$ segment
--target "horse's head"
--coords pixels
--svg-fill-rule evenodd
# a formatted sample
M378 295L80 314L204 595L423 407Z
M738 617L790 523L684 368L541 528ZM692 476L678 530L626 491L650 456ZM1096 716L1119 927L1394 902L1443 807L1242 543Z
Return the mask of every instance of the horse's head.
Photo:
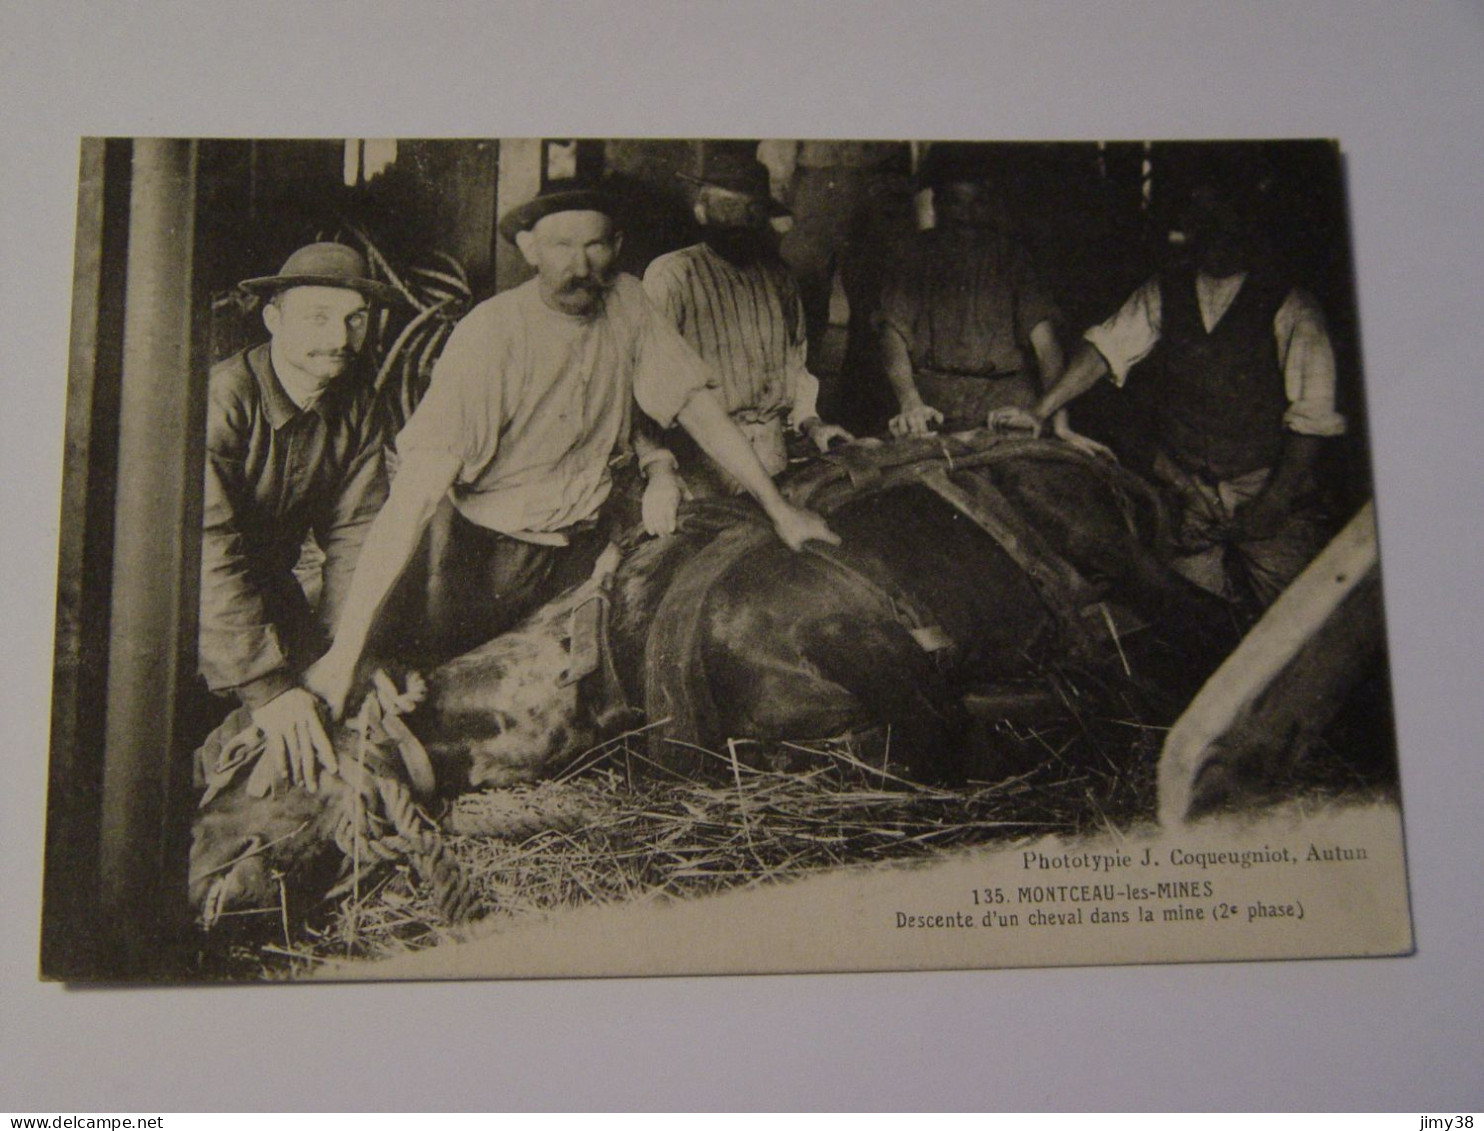
M282 784L262 798L248 795L245 773L210 800L195 818L189 860L189 897L204 926L213 927L225 917L277 909L289 885L300 886L310 874L332 865L339 854L334 842L334 826L349 789L341 778L327 772L321 775L316 793Z
M399 697L389 680L379 672L376 679L386 694L370 697L356 722L335 727L332 733L339 770L321 772L314 793L280 780L263 796L255 796L250 786L255 755L261 752L261 732L240 729L246 714L237 712L205 742L201 754L210 786L194 822L188 874L188 895L204 926L214 926L225 916L279 911L285 895L302 890L317 893L327 890L353 850L358 830L362 839L381 808L379 778L411 776L420 789L426 789L415 754L408 751L409 734L400 721L372 708Z

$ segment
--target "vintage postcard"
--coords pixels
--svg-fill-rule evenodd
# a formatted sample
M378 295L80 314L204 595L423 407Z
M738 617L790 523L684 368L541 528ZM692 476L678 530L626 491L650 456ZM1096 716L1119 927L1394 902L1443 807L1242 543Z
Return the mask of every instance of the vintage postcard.
M42 976L70 981L482 978L893 970L1399 955L1413 948L1341 146L1333 141L1024 142L728 139L95 139L81 143L62 513L42 949Z

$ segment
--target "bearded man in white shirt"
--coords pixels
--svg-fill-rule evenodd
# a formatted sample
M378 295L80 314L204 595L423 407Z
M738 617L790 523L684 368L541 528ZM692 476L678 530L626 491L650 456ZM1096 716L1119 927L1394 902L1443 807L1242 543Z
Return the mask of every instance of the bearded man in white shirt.
M1120 387L1133 366L1161 350L1140 377L1154 382L1157 449L1153 471L1181 500L1175 568L1198 585L1234 600L1249 597L1265 608L1324 546L1332 528L1319 500L1315 471L1325 438L1343 434L1346 420L1335 411L1335 362L1323 315L1316 303L1267 263L1256 219L1256 193L1205 183L1194 190L1182 220L1190 261L1165 270L1138 289L1108 321L1089 329L1065 375L1029 410L1008 407L989 414L991 428L1038 431L1049 418L1057 435L1086 450L1110 456L1106 448L1072 431L1056 413L1106 375Z

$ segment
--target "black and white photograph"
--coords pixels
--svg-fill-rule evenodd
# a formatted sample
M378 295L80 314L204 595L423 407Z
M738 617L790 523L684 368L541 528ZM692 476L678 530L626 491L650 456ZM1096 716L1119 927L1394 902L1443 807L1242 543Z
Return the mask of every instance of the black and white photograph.
M91 139L81 144L43 945L48 978L200 980L778 972L1400 953L1410 948L1397 774L1340 145L1332 141L1017 143L859 139Z
M11 2L0 13L0 600L7 630L0 687L0 1110L61 1125L194 1126L189 1111L862 1110L1393 1111L1387 1126L1446 1129L1479 1109L1481 841L1479 335L1484 16L1476 2L979 0L426 0Z

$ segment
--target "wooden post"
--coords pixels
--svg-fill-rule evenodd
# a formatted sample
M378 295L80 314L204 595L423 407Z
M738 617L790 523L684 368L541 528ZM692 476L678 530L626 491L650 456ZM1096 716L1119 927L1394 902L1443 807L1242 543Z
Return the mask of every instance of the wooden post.
M58 564L58 583L51 722L41 969L45 977L64 978L85 974L91 966L98 861L106 671L116 449L131 148L126 139L87 138L81 145Z
M1367 660L1382 644L1382 618L1373 505L1368 502L1310 565L1283 592L1191 702L1165 739L1157 775L1160 823L1168 829L1201 815L1247 786L1266 784L1256 779L1286 769L1305 738L1317 733L1332 720Z
M198 371L195 326L199 313L193 289L197 150L195 141L143 138L133 144L115 530L99 870L101 921L113 932L110 976L138 976L161 962L160 940L173 934L175 914L187 901L167 878L181 869L172 858L171 806L186 782L176 735L176 696L194 672L199 560L204 383L193 375Z

